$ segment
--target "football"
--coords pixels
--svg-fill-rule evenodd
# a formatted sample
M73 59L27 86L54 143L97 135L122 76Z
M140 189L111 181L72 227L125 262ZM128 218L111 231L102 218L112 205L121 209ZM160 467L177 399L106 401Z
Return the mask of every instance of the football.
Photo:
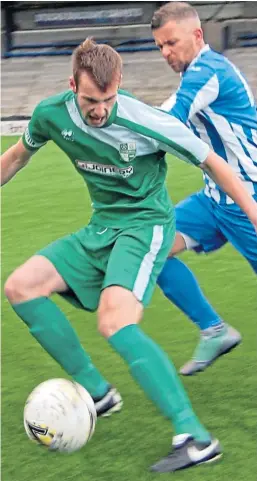
M24 426L29 439L39 444L44 446L50 450L71 453L80 449L88 442L94 433L97 416L94 403L89 393L78 383L63 379L50 379L37 386L31 393L27 399L24 409Z

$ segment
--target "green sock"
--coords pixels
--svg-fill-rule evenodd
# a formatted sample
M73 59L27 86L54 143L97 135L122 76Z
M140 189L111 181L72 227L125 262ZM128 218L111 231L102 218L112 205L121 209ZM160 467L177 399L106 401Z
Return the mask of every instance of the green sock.
M142 331L137 325L129 325L119 331L109 338L110 344L124 359L128 363L132 375L151 400L157 405L164 415L171 420L175 428L176 434L191 433L198 441L209 441L210 437L209 433L201 424L194 412L189 399L177 374L173 365L161 348L148 337Z
M40 344L63 368L75 381L79 383L88 390L92 397L102 397L108 390L109 384L101 375L92 363L90 358L81 346L79 339L71 325L60 309L49 299L45 297L41 297L25 302L12 305L13 308L17 315L26 323L29 328L30 332Z

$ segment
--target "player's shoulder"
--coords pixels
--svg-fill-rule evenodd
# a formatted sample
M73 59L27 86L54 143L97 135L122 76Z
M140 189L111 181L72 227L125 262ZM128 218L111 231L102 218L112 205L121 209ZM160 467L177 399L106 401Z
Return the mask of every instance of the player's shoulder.
M42 115L50 111L57 109L67 102L69 100L74 97L74 93L70 90L67 90L52 96L50 96L44 99L38 103L35 109L35 114L39 115L42 114Z
M189 88L190 84L195 87L196 86L199 90L209 81L213 82L215 89L219 89L223 85L227 78L232 78L233 83L234 72L233 74L233 67L227 58L218 52L214 51L207 44L195 60L191 63L186 71L183 75L181 84L182 88Z
M146 104L139 99L134 95L128 91L127 90L119 89L118 92L118 99L117 97L118 103L118 109L119 113L123 112L128 111L132 113L138 108L142 109L147 108Z
M135 96L129 92L125 90L119 89L118 92L118 117L123 118L128 118L133 119L133 121L137 119L137 123L140 123L140 119L145 118L149 118L155 116L159 113L159 115L165 113L161 110L159 110L139 99Z
M136 98L133 94L126 90L122 89L118 89L118 91L119 99L128 98L135 99L136 101Z
M120 89L118 91L118 96L117 98L119 107L129 108L133 108L133 105L139 101L133 94L126 90Z
M218 75L225 72L227 68L227 64L228 60L221 54L213 50L208 46L206 46L196 59L190 64L186 72L186 76L198 76L199 78L203 76L214 75L214 74Z
M238 67L229 59L226 56L211 49L206 53L201 60L202 62L210 64L215 71L217 79L219 84L219 88L223 93L223 95L227 95L227 90L233 90L238 89L247 91L249 88L248 84L244 76Z
M214 50L207 46L208 47L192 66L190 70L198 69L200 73L200 71L209 71L215 73L217 77L224 78L224 76L231 75L231 70L233 73L235 66L229 60L226 56Z
M128 91L127 90L119 89L118 92L118 104L124 108L125 110L127 109L132 111L133 113L133 109L140 108L141 110L142 111L148 109L152 109L154 108L147 104L142 100L141 100L135 96L135 95Z

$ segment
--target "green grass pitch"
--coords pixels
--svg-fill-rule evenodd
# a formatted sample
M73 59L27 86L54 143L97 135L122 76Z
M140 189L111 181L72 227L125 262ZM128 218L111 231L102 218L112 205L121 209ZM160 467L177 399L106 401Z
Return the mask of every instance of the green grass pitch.
M197 256L189 252L183 257L198 277L208 296L223 317L243 333L243 344L204 373L196 377L183 380L198 415L213 434L219 438L224 448L224 457L219 464L200 467L174 474L157 475L149 472L147 467L167 453L172 437L171 426L145 397L128 373L125 364L110 348L97 332L95 315L76 310L56 296L55 300L63 309L79 333L82 342L96 364L124 396L124 409L120 414L108 419L99 419L94 437L84 449L72 455L50 453L28 441L23 428L23 407L27 396L36 385L49 378L66 376L60 367L49 357L29 334L27 329L11 309L6 299L2 296L2 472L4 481L147 481L160 479L166 481L174 478L179 481L256 481L256 290L256 279L249 266L231 246L226 246L221 251L208 256ZM40 248L58 237L74 231L87 223L91 211L89 198L86 189L67 158L50 142L45 148L35 155L28 166L2 190L2 286L10 273ZM177 368L189 358L198 338L198 330L156 290L151 305L146 311L142 325L143 329L157 341L171 357ZM196 169L170 158L168 182L171 198L176 202L202 186L201 173ZM17 139L10 137L2 139L3 151Z

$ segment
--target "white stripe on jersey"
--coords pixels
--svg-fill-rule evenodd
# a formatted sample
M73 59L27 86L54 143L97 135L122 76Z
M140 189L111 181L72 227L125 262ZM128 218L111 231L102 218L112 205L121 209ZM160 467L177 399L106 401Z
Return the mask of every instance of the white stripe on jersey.
M248 141L247 137L244 132L242 126L234 123L231 123L232 127L238 139L240 139L242 143L245 147L251 157L253 161L250 165L254 166L253 162L257 162L257 142L256 143L256 147L255 147ZM253 176L255 177L255 181L257 181L257 171L256 168L253 172ZM256 142L257 141L257 137L256 138ZM257 133L256 131L256 137Z
M251 129L252 137L254 142L256 146L257 149L257 130L255 130Z
M190 122L196 129L202 140L205 142L214 150L214 146L212 145L211 138L210 138L206 129L204 125L199 119L197 116L194 116L194 118L190 120Z
M220 194L214 181L206 174L204 174L204 178L206 182L206 185L204 190L207 196L213 198L218 204L220 201Z
M204 110L208 115L217 131L223 141L223 145L226 152L227 160L228 163L243 181L246 188L252 196L255 192L254 187L252 182L246 180L242 174L240 168L239 161L249 177L253 182L257 182L257 169L254 165L252 160L246 155L237 137L233 131L228 121L223 116L216 114L210 107ZM226 196L226 203L229 204L233 203L233 200L228 196Z
M234 70L239 77L244 86L245 90L247 93L251 106L254 106L255 102L253 94L250 88L245 79L242 75L239 69L233 64L225 57L224 58L230 65Z
M217 75L213 75L209 81L205 83L205 85L199 90L194 99L194 100L191 105L188 117L191 120L194 115L201 110L216 100L219 94L219 84L218 80Z
M220 201L220 194L216 187L216 185L214 181L205 173L203 175L206 183L205 192L208 197L212 197L218 204ZM199 120L197 116L194 116L194 118L190 120L191 124L195 127L200 136L202 140L208 144L214 150L211 140L203 123Z

